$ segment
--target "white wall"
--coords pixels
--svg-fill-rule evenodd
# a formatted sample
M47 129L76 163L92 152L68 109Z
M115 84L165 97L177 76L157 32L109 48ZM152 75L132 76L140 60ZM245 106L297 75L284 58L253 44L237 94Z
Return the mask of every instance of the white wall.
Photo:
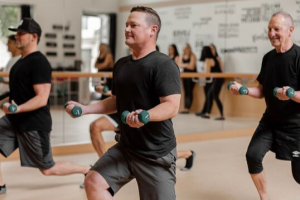
M39 45L39 49L44 53L47 51L57 51L58 54L57 57L47 57L54 68L59 64L65 66L69 66L74 64L74 59L81 59L81 17L83 12L98 13L118 13L118 0L50 0L52 1L46 0L0 0L0 4L15 4L20 5L25 4L32 5L34 10L33 13L33 17L40 25L43 31L43 35L46 33L57 33L57 39L48 39L42 36L41 41ZM53 30L52 25L61 25L65 24L69 25L70 29L64 33L76 36L75 37L75 41L70 41L72 40L67 41L62 38L64 32L60 30ZM70 43L75 44L75 49L63 49L62 44L65 43ZM65 57L64 54L65 51L72 51L76 52L76 57ZM55 48L46 47L46 41L52 42L51 41L55 42L59 45Z
M168 47L171 43L176 43L181 53L185 43L190 43L198 59L203 45L207 45L212 42L216 45L220 55L225 63L225 72L250 73L259 73L263 55L273 48L268 40L267 33L268 22L272 14L277 11L282 10L290 13L294 19L295 23L294 42L300 45L300 36L299 32L300 24L300 1L290 0L253 0L249 1L241 0L224 1L200 3L191 3L179 5L170 3L169 6L158 6L154 8L160 15L162 22L162 29L157 43L163 53L167 53ZM118 40L118 47L117 58L126 55L126 47L124 43L124 25L129 14L129 11L122 11L119 15L118 27L123 29L123 32L119 31ZM129 3L133 4L134 0L128 0L128 5L123 6L129 6Z

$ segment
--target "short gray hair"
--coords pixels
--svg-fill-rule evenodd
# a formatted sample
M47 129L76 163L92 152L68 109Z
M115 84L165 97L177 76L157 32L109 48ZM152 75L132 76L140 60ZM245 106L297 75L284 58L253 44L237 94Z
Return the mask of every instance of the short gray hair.
M275 13L271 16L274 17L280 15L282 15L284 17L287 22L287 24L289 27L292 26L294 27L294 21L292 17L289 13L282 11L280 11Z

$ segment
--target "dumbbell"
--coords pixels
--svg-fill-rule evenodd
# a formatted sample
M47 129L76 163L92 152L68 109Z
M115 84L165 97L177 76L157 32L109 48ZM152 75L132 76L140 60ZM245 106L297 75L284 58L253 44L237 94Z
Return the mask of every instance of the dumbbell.
M239 94L242 95L247 95L249 92L248 88L246 86L242 85L239 89ZM233 83L233 81L229 81L231 82L228 82L227 87L228 91Z
M18 108L16 104L10 104L8 108L8 109L11 113L15 113L16 112ZM4 106L4 104L9 103L10 102L3 102L1 106L2 110Z
M109 89L108 86L103 86L102 90L102 94L103 92L104 94L108 92ZM94 89L97 90L97 85L96 86L95 84Z
M82 112L82 111L81 107L77 106L74 106L71 111L72 115L72 116L77 117L81 116ZM65 108L68 106L68 102L67 101L64 105L64 109Z
M286 91L286 96L290 97L288 98L293 98L295 95L295 90L294 89L290 87L290 89L289 87ZM279 88L280 87L275 87L273 90L273 94L277 99L277 92Z
M145 110L144 110L138 114L138 118L141 123L145 124L149 122L150 121L150 117L148 112ZM127 115L131 112L127 111L124 111L121 116L121 119L124 124L127 124L126 119Z

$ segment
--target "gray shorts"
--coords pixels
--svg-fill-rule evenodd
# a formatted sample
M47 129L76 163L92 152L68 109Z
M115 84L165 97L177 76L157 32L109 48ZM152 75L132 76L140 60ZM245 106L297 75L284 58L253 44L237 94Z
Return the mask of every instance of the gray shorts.
M14 128L6 116L5 116L0 119L0 151L3 156L8 157L12 153L18 148L20 153L21 166L32 167L43 169L48 169L54 166L55 162L53 161L50 142L50 131L21 131Z
M155 159L147 158L125 149L120 144L116 144L107 151L95 164L91 169L98 172L107 182L110 186L109 190L112 196L117 193L120 188L135 178L136 178L139 189L140 200L175 200L176 198L175 192L176 174L176 160L177 158L176 147L167 155L161 158Z

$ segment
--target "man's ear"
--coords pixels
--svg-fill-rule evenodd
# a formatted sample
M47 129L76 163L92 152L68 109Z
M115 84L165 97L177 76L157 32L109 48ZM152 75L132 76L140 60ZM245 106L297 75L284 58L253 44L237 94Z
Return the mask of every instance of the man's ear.
M151 32L150 36L153 37L151 36L156 36L158 31L158 26L156 25L152 25L151 28Z

